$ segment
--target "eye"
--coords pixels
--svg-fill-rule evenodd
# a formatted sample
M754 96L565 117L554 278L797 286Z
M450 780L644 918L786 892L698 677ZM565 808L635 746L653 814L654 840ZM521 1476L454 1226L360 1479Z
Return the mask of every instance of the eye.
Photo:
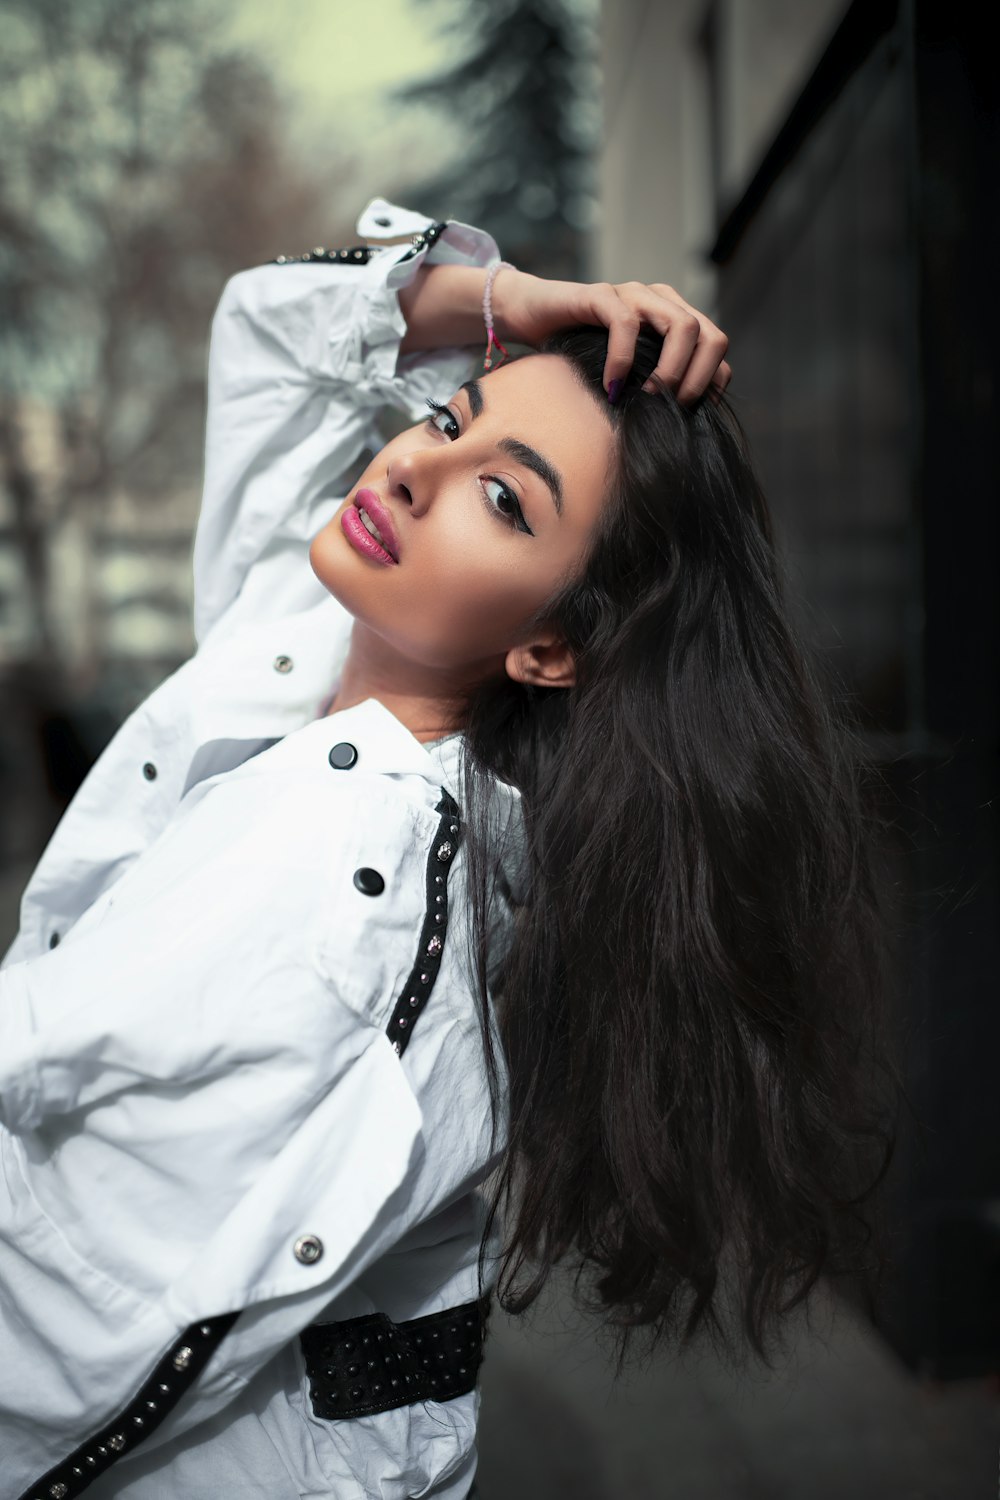
M529 535L534 535L526 522L516 494L504 483L492 476L486 476L480 481L486 509L509 528L519 530ZM427 424L453 442L461 433L460 425L450 408L429 398L425 398L427 406L432 410Z
M460 435L460 429L457 421L450 409L446 406L436 402L429 398L425 398L432 414L428 420L430 426L453 440Z
M503 522L513 528L515 527L529 535L533 535L525 520L516 496L510 488L494 477L488 475L482 482L482 486L488 508L498 515ZM490 490L494 488L497 492L496 500L510 508L505 509L495 502Z

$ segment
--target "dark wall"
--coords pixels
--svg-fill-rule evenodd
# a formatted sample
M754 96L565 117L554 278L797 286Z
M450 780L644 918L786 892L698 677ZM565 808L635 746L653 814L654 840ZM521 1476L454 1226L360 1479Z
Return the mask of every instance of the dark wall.
M910 1364L946 1377L1000 1368L1000 1093L993 1074L1000 1047L997 824L998 750L998 440L995 427L997 86L988 37L989 16L964 5L888 4L853 4L750 187L722 225L713 255L720 267L720 319L739 354L739 407L778 519L800 623L851 700L883 779L887 858L897 906L897 1030L917 1125L903 1116L901 1149L888 1190L898 1268L880 1311L883 1329Z

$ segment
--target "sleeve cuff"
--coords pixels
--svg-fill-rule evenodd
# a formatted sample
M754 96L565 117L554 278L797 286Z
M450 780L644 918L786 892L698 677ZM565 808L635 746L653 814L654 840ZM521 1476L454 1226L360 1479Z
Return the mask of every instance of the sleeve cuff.
M424 263L484 266L501 257L496 240L485 231L453 219L443 224L392 204L381 198L372 199L358 220L357 231L368 243L376 245L379 239L406 237L405 241L381 247L368 265L371 295L362 350L362 368L357 389L359 406L393 405L415 419L426 414L426 397L452 391L468 377L474 356L469 347L450 347L400 355L400 344L407 327L399 303L398 291L410 284Z

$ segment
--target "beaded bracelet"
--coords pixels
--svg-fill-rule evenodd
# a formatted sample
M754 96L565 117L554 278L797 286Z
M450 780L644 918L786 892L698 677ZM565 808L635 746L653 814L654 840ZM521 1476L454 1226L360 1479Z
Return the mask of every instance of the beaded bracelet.
M483 318L487 333L487 340L483 366L485 371L491 370L493 363L493 352L494 347L500 351L502 357L498 362L499 366L507 356L507 350L497 338L494 331L492 307L492 290L494 279L500 269L516 269L511 263L501 260L490 264L484 286L483 301Z

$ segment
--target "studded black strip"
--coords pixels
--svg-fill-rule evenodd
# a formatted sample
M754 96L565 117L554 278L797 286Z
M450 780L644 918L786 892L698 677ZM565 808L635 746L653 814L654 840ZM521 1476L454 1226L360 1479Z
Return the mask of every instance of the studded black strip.
M408 260L424 249L430 249L448 226L448 221L437 221L421 232L413 236L411 240L411 248L399 259L403 261Z
M305 262L365 264L379 251L377 246L362 245L329 249L323 246L317 246L298 255L279 255L273 259L272 264L296 264ZM400 257L400 261L406 261L425 249L430 249L448 226L448 221L438 221L411 237L410 248Z
M237 1311L192 1324L180 1334L129 1403L116 1416L63 1461L42 1476L23 1492L19 1500L73 1500L122 1456L131 1452L162 1423L194 1382L238 1317Z
M492 1296L487 1291L482 1298L418 1318L396 1324L384 1314L374 1313L334 1323L310 1325L300 1332L314 1415L325 1420L355 1418L430 1399L444 1401L473 1390L482 1361Z
M271 264L292 264L306 262L366 264L376 252L375 248L365 245L331 249L319 246L298 255L280 255L274 258Z
M444 945L447 922L447 873L462 836L458 805L446 789L441 788L442 796L435 808L442 816L428 855L426 871L426 912L420 936L416 960L386 1028L388 1036L398 1054L403 1052L416 1022L429 997L439 969Z

